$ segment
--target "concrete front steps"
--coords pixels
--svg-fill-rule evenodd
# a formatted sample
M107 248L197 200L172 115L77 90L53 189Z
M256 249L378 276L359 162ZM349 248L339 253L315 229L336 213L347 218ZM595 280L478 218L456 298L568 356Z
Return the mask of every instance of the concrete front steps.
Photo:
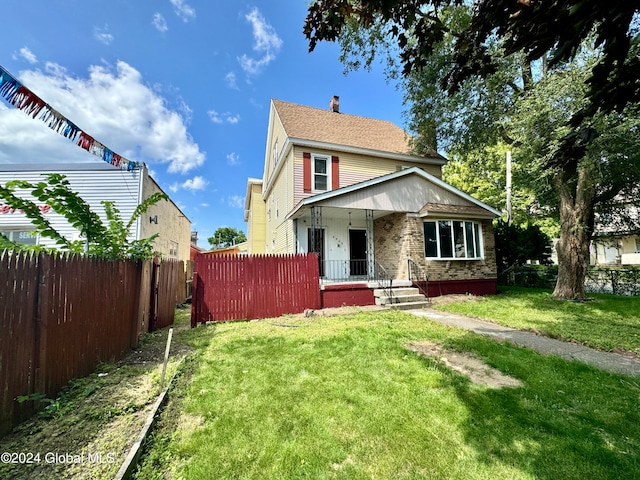
M391 289L373 289L376 305L382 306L386 308L403 310L420 309L424 308L430 305L428 300L420 291L417 287L392 287ZM389 296L389 290L392 292Z

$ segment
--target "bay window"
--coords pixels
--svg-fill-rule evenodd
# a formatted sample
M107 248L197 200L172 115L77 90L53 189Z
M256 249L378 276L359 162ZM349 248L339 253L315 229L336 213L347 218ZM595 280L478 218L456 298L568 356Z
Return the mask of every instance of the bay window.
M424 221L425 257L436 259L480 259L484 256L481 241L481 227L479 223L470 221L448 220L439 220L435 221Z

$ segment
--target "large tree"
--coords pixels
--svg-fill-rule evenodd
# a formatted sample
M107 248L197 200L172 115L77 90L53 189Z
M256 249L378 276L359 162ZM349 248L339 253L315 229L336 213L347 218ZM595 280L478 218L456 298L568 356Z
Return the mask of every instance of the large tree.
M219 227L212 236L208 238L208 241L211 246L216 248L227 247L241 243L247 240L245 233L241 230L236 229L232 227Z
M532 188L542 206L555 204L560 218L559 278L554 295L563 298L580 298L584 296L583 280L588 264L588 250L594 224L596 206L631 191L640 178L640 165L632 138L637 137L637 101L640 97L637 29L633 22L639 2L613 1L605 4L592 0L541 1L515 0L485 0L476 2L472 11L459 0L425 1L384 1L318 0L310 6L304 30L312 50L318 40L341 40L347 58L350 44L366 52L362 47L391 46L399 58L410 111L410 124L421 138L434 138L434 126L452 156L463 155L505 142L514 148L522 147L522 156L532 164L528 170ZM563 80L563 91L553 86L556 80ZM585 46L595 47L584 57Z

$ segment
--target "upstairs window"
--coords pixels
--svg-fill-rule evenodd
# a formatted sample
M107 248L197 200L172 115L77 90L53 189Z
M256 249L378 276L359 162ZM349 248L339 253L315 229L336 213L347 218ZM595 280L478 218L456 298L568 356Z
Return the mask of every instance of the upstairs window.
M318 154L312 154L309 152L303 152L303 193L322 193L340 188L339 157L334 155Z
M276 141L273 148L273 152L272 163L274 167L277 165L278 161L278 144L277 139Z
M330 158L327 156L313 155L312 164L313 191L325 191L329 190L330 166Z
M178 243L173 241L169 241L169 256L172 258L177 258L178 254Z
M452 220L440 220L436 221L424 221L425 257L435 259L459 260L470 259L481 259L483 255L481 228L480 224L476 222Z

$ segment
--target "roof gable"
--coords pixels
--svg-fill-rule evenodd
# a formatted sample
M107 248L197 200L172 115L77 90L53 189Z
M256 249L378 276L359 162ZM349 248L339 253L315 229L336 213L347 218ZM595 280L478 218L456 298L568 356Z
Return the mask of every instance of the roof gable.
M418 213L423 216L445 214L464 214L476 217L493 218L500 216L500 212L454 187L416 167L407 169L304 199L297 208L314 205L332 207L411 212Z

